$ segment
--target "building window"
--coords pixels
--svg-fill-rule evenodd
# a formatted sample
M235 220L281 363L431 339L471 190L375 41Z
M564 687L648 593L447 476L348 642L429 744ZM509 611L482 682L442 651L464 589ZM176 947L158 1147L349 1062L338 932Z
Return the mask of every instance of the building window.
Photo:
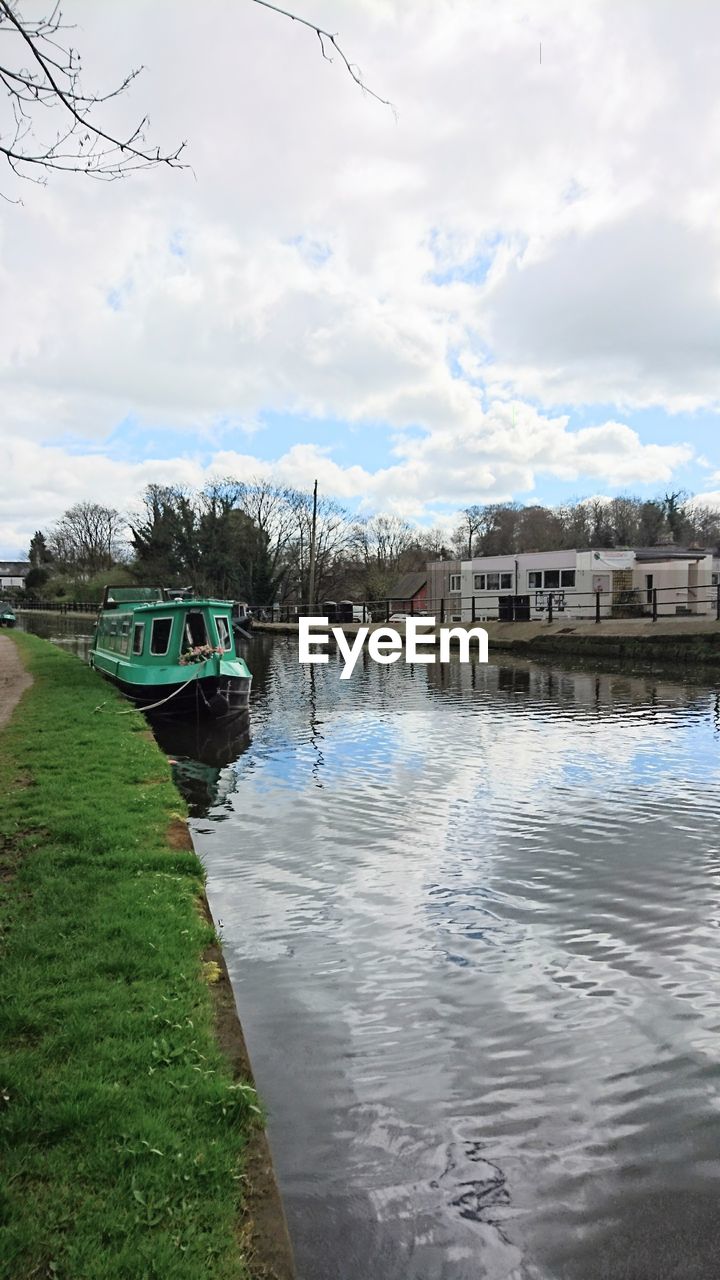
M150 652L155 655L165 655L168 651L172 628L172 618L158 618L153 621L152 630Z
M474 575L474 591L484 591L486 588L486 575L483 573L478 573Z
M719 577L718 573L712 573L711 578L711 582L712 586L718 586Z
M558 588L560 585L560 570L557 569L553 570L545 570L544 577L544 584L545 588Z
M141 655L143 650L144 634L145 627L143 623L134 625L132 652L136 655Z
M215 616L215 621L218 635L219 643L223 650L228 651L232 648L232 642L229 624L227 618L223 616Z
M511 572L500 573L500 589L506 589L511 590L513 585L513 576Z
M500 573L487 573L487 590L500 590Z
M565 569L561 571L561 581L560 585L563 587L575 587L575 570Z
M449 580L449 589L451 593L459 593L461 590L461 574L451 574Z
M540 589L542 586L542 571L528 571L528 585L529 589Z
M646 603L652 606L653 600L653 587L654 579L652 574L645 575L646 581Z

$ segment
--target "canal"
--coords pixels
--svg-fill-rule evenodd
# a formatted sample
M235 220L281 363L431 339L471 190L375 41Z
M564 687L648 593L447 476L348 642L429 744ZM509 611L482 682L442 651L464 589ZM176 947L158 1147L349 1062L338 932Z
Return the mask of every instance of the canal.
M339 666L299 667L293 640L256 638L247 653L255 677L250 718L229 732L158 730L193 813L192 823L261 1095L269 1110L269 1134L302 1280L715 1280L720 1252L720 981L719 700L711 680L567 669L494 657L488 666L421 667L358 665L351 681L339 681ZM76 622L32 619L32 627L83 652Z

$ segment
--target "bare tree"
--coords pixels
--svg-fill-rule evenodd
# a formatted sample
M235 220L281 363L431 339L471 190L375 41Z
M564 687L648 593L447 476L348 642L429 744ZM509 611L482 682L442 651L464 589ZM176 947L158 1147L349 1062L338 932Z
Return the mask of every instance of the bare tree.
M242 488L238 501L240 508L250 517L266 538L272 574L276 581L281 575L282 559L296 529L297 523L291 500L291 494L288 489L261 478L251 478Z
M124 556L125 549L121 536L127 520L117 511L92 502L81 502L68 509L50 532L47 542L48 551L59 567L86 577L110 567Z
M124 136L104 129L97 121L99 107L124 93L143 68L133 69L113 88L105 92L84 92L81 81L82 64L79 52L67 40L69 30L58 3L47 16L34 19L22 17L18 0L0 0L0 84L5 90L9 106L7 123L0 123L0 153L17 176L43 183L49 170L72 172L107 180L118 179L133 170L160 165L185 168L180 159L185 143L168 152L149 144L146 138L148 119L146 115Z
M481 535L487 532L490 526L490 518L488 514L491 508L475 504L464 509L462 513L462 519L454 533L452 539L454 547L461 558L466 555L468 559L472 559L476 535Z
M85 92L81 81L82 65L80 53L70 43L66 33L74 28L65 23L59 0L48 14L34 19L21 13L22 0L0 0L0 86L5 90L8 106L6 122L0 121L0 153L16 176L40 183L47 182L47 171L58 170L113 181L134 170L162 165L177 169L187 167L181 158L186 142L167 152L147 141L148 116L144 115L126 134L101 127L98 109L125 92L143 68L132 68L116 86L103 92ZM392 104L367 86L357 65L351 62L338 42L339 37L313 22L265 0L253 1L315 32L325 61L333 62L336 55L354 82L368 95L394 110Z
M317 504L315 579L315 600L309 601L309 555L311 535L313 495L304 491L290 490L287 495L288 506L292 512L295 524L295 536L292 549L292 564L288 567L294 569L297 596L301 602L313 605L321 598L332 575L334 563L347 547L350 541L351 532L347 512L332 499L320 497Z
M352 80L359 86L364 93L374 98L381 103L391 108L395 115L395 109L391 102L381 97L366 85L359 68L356 64L351 63L338 42L338 36L327 31L311 21L271 3L270 0L254 0L254 2L308 28L316 34L318 38L323 58L327 61L332 63L334 59L327 49L331 48L340 58Z

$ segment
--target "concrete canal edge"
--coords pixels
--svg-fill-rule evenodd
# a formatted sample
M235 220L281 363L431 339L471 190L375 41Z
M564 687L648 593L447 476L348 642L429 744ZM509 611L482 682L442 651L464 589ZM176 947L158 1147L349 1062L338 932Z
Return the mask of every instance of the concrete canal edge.
M476 622L488 632L488 649L514 653L521 657L544 656L590 657L635 662L651 662L665 665L678 663L720 665L720 622L704 618L662 618L654 623L648 619L616 619L595 623L563 619L550 623L537 621L523 622ZM298 623L255 622L253 629L260 633L298 636ZM373 623L370 629L374 631L389 625L403 636L404 624ZM360 624L341 624L341 630L350 636L357 635ZM473 624L447 622L445 626L461 630L470 628ZM457 648L460 642L451 638L451 646Z
M170 895L169 908L177 910L181 922L184 901L190 914L185 923L197 915L199 948L195 951L189 937L187 946L178 940L188 929L178 935L171 931L174 947L183 949L182 968L186 962L202 963L194 988L205 1009L206 1045L214 1040L225 1083L218 1088L233 1088L235 1083L255 1088L251 1065L226 965L215 931L187 820L180 810L182 803L171 782L167 761L141 717L91 671L48 642L18 634L16 643L8 636L0 636L0 729L2 733L3 770L8 769L9 788L4 814L20 838L14 858L12 840L4 845L10 860L3 874L3 862L0 858L0 887L12 898L16 886L20 912L32 909L32 901L36 891L40 893L39 903L44 902L42 876L47 869L56 877L65 875L65 859L69 870L68 890L80 918L86 914L91 921L92 898L86 906L72 888L73 867L78 867L87 848L102 850L102 856L96 860L95 872L105 884L102 892L112 896L116 891L118 865L128 841L140 848L130 852L128 864L121 873L133 883L145 883L134 878L146 875L160 876L161 882L181 880L177 902L172 901L173 889L165 889ZM237 1180L228 1180L226 1201L231 1228L224 1236L227 1246L238 1250L238 1263L243 1275L255 1280L294 1280L295 1270L287 1224L266 1133L263 1124L252 1123L245 1131L240 1177L242 1204L238 1215L233 1207ZM139 841L127 834L114 843L101 806L96 801L82 801L85 793L81 778L82 750L91 751L87 720L101 723L90 713L100 710L97 702L110 696L112 709L123 715L123 719L103 719L103 732L113 760L123 761L122 739L127 736L129 750L127 766L113 775L113 784L122 795L121 803L134 832L150 819L152 825L148 830L146 855L142 833ZM8 961L8 1010L11 1027L15 1018L32 1020L36 1013L28 1002L33 973L31 961L23 962L23 979L27 985L18 987L24 994L18 998L12 983L29 925L35 936L42 930L49 931L54 938L63 938L51 909L49 919L19 916L19 956L12 956L14 930L11 926L5 936L4 956ZM15 1241L15 1248L39 1251L43 1257L47 1248L58 1249L57 1240L73 1236L65 1218L53 1237L51 1224L43 1209L43 1195L52 1202L54 1196L52 1179L44 1188L42 1174L37 1182L37 1203L35 1193L20 1197L26 1216L17 1230L26 1232L26 1241L20 1245ZM33 744L40 729L45 746L54 733L62 752L59 766L56 757L49 763L53 786L49 795L59 798L61 810L67 793L67 810L59 814L59 830L35 828L34 817L44 785L43 762L36 771L33 760ZM45 989L38 989L37 1008L44 1008L43 1022L58 1023L58 1034L62 1034L62 1017L53 1019L54 991L72 992L72 982L63 969L62 946L53 946L57 958ZM43 1063L37 1061L38 1081L32 1081L34 1059L30 1056L29 1065L12 1067L13 1035L10 1031L5 1065L10 1068L11 1088L3 1096L22 1110L23 1083L27 1081L29 1097L42 1078ZM52 1096L54 1081L50 1078L48 1094L40 1093L37 1099L26 1111L27 1119L14 1120L18 1137L19 1170L24 1168L23 1141L35 1150L38 1123L42 1130L44 1096ZM67 1057L71 1074L75 1062L84 1085L96 1064L87 1061L88 1049L97 1059L103 1032L99 1021L96 1036L78 1044ZM58 842L60 831L77 818L88 823L90 844L65 851ZM63 699L62 712L54 726L43 730L45 720L52 719L53 698L57 699L56 689ZM102 951L94 961L111 974L118 957ZM114 911L107 923L110 935L116 943L118 930L124 931L123 916L114 917ZM201 1077L193 1075L189 1079L197 1081L198 1102L195 1110L198 1116L208 1104L208 1096L202 1093ZM83 1147L85 1167L92 1169L92 1127L85 1130L88 1140ZM147 1094L148 1123L157 1122L157 1095ZM129 936L121 951L128 953L128 976L133 972L133 945ZM82 968L90 980L97 973L91 953ZM192 1270L193 1280L211 1280L215 1270ZM33 789L24 796L34 797L29 809L17 791L17 787ZM190 1043L203 1046L200 1024L187 1034L198 1037ZM72 919L68 924L68 933L78 935L84 927ZM33 1055L32 1037L23 1048L18 1063L26 1062L23 1053ZM44 1052L49 1062L52 1053L52 1035L47 1035ZM98 1238L82 1240L83 1248L98 1249ZM142 1021L153 1027L152 1008L146 1008ZM98 1149L107 1145L105 1128L97 1137ZM75 1194L82 1197L83 1177L77 1177ZM101 1073L98 1083L101 1090L107 1091L107 1081ZM18 999L23 1007L12 1013L9 1006ZM159 954L164 948L149 942L153 954ZM37 676L35 682L24 664L27 660ZM31 689L31 702L21 704L21 698ZM178 1089L189 1089L195 1094L196 1085L179 1084ZM121 1057L111 1069L121 1075ZM121 1184L118 1180L115 1199L122 1200ZM181 1006L172 1004L173 1014L179 1018ZM167 997L172 1001L180 997L168 990ZM165 999L161 987L156 994L161 1002ZM42 864L33 870L33 860L39 858ZM0 855L5 837L0 829ZM113 995L112 1003L119 999L121 1004L124 997ZM29 875L29 880L21 881L21 872ZM21 1260L17 1274L25 1274ZM173 1112L170 1108L167 1119L171 1125ZM210 1132L208 1139L211 1144L217 1141ZM78 998L87 999L86 993L81 990ZM160 870L176 866L177 872ZM31 1231L27 1230L27 1220L32 1220ZM17 794L17 799L11 798L10 790ZM81 807L76 813L78 795ZM146 1032L151 1038L157 1030ZM171 1037L173 1033L169 1029L164 1035ZM138 1095L144 1099L143 1086ZM155 933L156 942L163 933ZM65 907L61 904L57 908L60 913ZM148 1074L154 1078L155 1067ZM103 1127L110 1121L103 1117ZM73 707L69 717L66 708ZM70 1175L70 1186L76 1180ZM78 1124L83 1124L81 1111ZM178 1026L178 1034L186 1032Z
M37 617L68 620L79 620L96 622L100 605L95 611L68 609L30 609L19 605L15 610L16 616L26 618Z

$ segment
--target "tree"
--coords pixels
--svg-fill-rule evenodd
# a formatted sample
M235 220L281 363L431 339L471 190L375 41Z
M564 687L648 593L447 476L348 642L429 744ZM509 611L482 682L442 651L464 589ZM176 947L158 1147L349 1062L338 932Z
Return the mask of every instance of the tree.
M287 570L286 555L296 527L296 521L291 501L291 490L259 478L253 478L242 485L239 500L240 507L250 517L265 540L266 555L265 582L261 595L255 597L256 603L270 603L274 598L273 594L280 586Z
M313 500L313 494L304 491L293 490L288 492L287 501L294 518L295 534L289 556L286 586L300 603L313 605L322 598L334 574L337 559L344 554L351 541L351 530L347 513L339 504L328 498L320 497L317 505L314 600L309 602L309 561Z
M463 518L453 534L453 543L460 558L472 559L475 546L474 540L476 535L487 530L488 520L486 507L478 505L472 505L463 510Z
M641 503L639 512L638 543L642 546L656 546L665 535L667 531L665 516L661 503L656 500L648 500Z
M681 538L684 516L684 505L688 500L689 495L681 490L668 493L666 492L661 504L671 536L674 542L679 542Z
M52 558L47 546L46 538L42 531L36 531L31 540L28 556L31 565L33 569L42 567L51 562Z
M146 115L124 135L106 131L98 122L98 108L123 94L142 69L133 69L113 88L103 93L84 93L81 81L82 64L78 51L69 44L59 3L46 16L35 19L21 16L18 0L0 0L0 83L4 88L9 108L5 125L0 126L0 151L15 175L42 183L50 169L71 172L102 179L116 179L135 169L157 166L185 167L180 159L185 143L168 152L148 143L146 137L147 119Z
M245 488L242 482L227 478L210 482L198 493L170 486L149 485L144 493L144 508L131 519L132 540L135 551L135 571L140 581L157 585L189 585L200 591L224 598L241 599L256 604L271 603L276 588L267 534L241 506Z
M271 3L267 0L254 0L254 2L312 30L318 37L323 58L329 62L333 62L333 58L328 52L328 47L332 48L341 60L351 78L361 89L365 93L395 111L391 103L380 96L366 85L356 64L351 63L339 44L337 34L333 34L304 18Z
M48 541L48 548L57 568L83 578L87 578L110 567L123 557L124 548L120 536L125 526L125 520L118 511L92 502L79 502L66 511L61 519L52 529Z
M407 521L395 515L378 514L367 520L355 523L350 533L350 552L361 565L361 571L358 576L360 593L365 599L376 600L387 598L399 574L424 566L425 558L420 548L417 533Z
M103 128L98 118L103 104L122 95L143 69L131 69L116 86L104 92L85 93L81 83L82 64L80 54L69 42L65 33L72 29L64 21L59 1L45 17L33 18L22 16L20 0L0 0L0 34L3 38L0 83L4 88L8 102L7 125L0 124L0 152L16 176L43 183L51 170L78 173L98 179L115 180L135 170L162 165L173 168L187 168L181 158L186 142L168 151L149 143L145 135L149 122L146 115L123 135ZM298 15L264 0L253 1L313 31L318 38L323 59L332 63L336 54L355 83L368 95L392 109L392 104L367 86L357 65L351 62L339 44L337 35Z

